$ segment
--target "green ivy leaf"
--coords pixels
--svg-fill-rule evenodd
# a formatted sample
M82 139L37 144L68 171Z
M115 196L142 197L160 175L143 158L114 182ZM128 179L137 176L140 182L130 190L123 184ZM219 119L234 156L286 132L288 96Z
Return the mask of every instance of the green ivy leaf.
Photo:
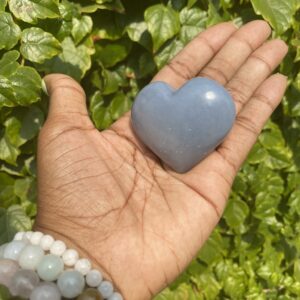
M25 22L33 24L37 23L38 19L55 18L59 18L60 14L58 6L58 0L9 0L9 6L10 10L16 18L20 19Z
M73 18L80 18L81 14L80 13L80 5L77 4L69 1L67 0L62 0L58 7L59 7L60 14L62 18L66 21L72 21Z
M294 277L299 283L300 281L300 261L298 258L294 264Z
M231 227L234 231L240 233L244 233L246 230L246 226L245 228L244 222L247 217L249 213L249 208L245 202L237 198L233 199L231 199L227 205L226 209L224 213L224 218L229 227Z
M187 6L189 7L187 8L191 8L192 6L196 4L197 0L188 0Z
M196 277L192 277L193 281L196 282L198 287L200 291L200 295L195 299L199 299L202 295L204 297L201 299L205 299L212 300L217 299L218 296L222 287L221 285L215 277L215 275L209 270L205 271L207 272L203 272Z
M185 44L186 44L202 31L205 29L207 20L207 12L201 10L201 9L197 8L193 8L189 9L186 6L180 13L180 22L182 25L180 31L180 40Z
M41 85L41 79L39 75L33 68L20 66L16 61L20 54L16 51L11 51L4 54L0 61L0 108L4 106L28 105L32 103L36 102L40 99Z
M44 122L44 114L40 108L32 105L25 111L23 110L20 111L19 117L21 121L22 125L19 135L24 139L27 141L32 139L37 136Z
M125 9L121 1L122 0L103 1L97 0L96 2L99 4L94 4L85 6L81 8L81 12L84 13L91 13L95 12L99 9L106 10L111 10L120 13L124 13L125 11Z
M71 32L75 42L77 44L88 34L91 32L93 26L93 22L90 16L83 16L81 19L73 18L72 23L73 27Z
M100 11L102 12L97 13L95 18L94 19L93 34L94 38L101 39L116 40L121 38L126 28L126 24L123 16L112 12L104 11L105 12Z
M5 8L7 4L7 0L0 0L0 11L5 11Z
M39 28L31 28L23 30L22 34L21 42L22 42L20 50L23 56L27 59L33 62L42 63L47 59L49 59L56 55L60 53L62 49L59 41L50 33L46 32Z
M153 299L156 300L204 300L204 298L199 298L199 294L191 287L193 286L186 284L188 283L184 283L180 285L179 285L175 292L167 288L165 291Z
M145 12L145 20L147 24L148 29L152 37L153 41L153 47L154 53L168 40L178 33L180 28L180 24L178 15L172 8L159 4L147 8Z
M24 106L37 102L40 98L41 94L41 78L35 69L28 67L19 67L16 72L9 77L10 82L11 80L11 85L14 91L14 103Z
M118 91L120 82L120 78L118 74L118 73L108 70L104 69L102 72L103 81L103 87L102 91L101 91L103 95L106 95L114 93Z
M0 27L1 33L0 46L0 50L3 49L10 49L14 47L17 43L20 37L21 33L20 27L14 23L13 19L11 15L11 14L4 12L0 12Z
M61 54L45 62L44 64L37 66L39 69L44 71L47 73L62 73L70 76L79 81L85 75L86 71L90 69L91 65L91 61L90 50L84 45L76 46L70 37L66 37L61 44L63 50Z
M256 164L264 162L267 158L268 154L267 150L263 147L262 147L260 143L256 143L251 150L251 151L248 156L247 161L248 163L252 164Z
M140 22L132 22L128 25L126 29L129 37L131 40L140 44L148 50L151 50L152 48L152 43L151 36L148 30L146 22L142 21Z
M266 217L274 216L277 212L277 208L281 200L281 196L277 194L278 195L273 195L266 192L261 192L257 194L255 202L255 211L254 215L258 218L262 219Z
M17 203L17 199L15 194L14 191L14 179L6 173L2 172L0 172L0 206L4 208L7 208L12 205Z
M112 119L111 114L108 108L104 106L104 101L102 97L101 92L97 91L91 98L90 103L90 109L93 122L94 120L95 126L99 129L103 129L107 128L111 124L113 120Z
M22 145L26 142L26 140L20 136L21 124L20 120L16 117L12 117L8 119L4 122L5 130L3 137L0 140L0 159L5 161L10 164L16 165L16 160L20 153L21 152L19 148Z
M5 53L0 61L0 75L5 77L9 77L11 75L18 69L19 65L17 61L19 59L20 55L20 54L18 51L14 50L10 51Z
M172 40L163 47L160 50L155 56L154 59L158 68L159 69L160 69L169 61L181 50L183 49L184 45L181 41L177 40Z
M300 190L298 189L294 191L293 191L290 196L288 200L288 204L290 208L290 212L292 213L296 213L299 217L300 215Z
M9 289L5 286L0 284L0 299L3 300L11 300L12 298L9 292Z
M17 205L13 205L6 210L7 209L0 208L0 244L3 244L7 242L12 240L15 234L19 231L29 231L31 228L31 222L30 218L27 217L24 211L21 206Z
M130 110L132 102L121 92L120 92L116 94L110 103L109 110L112 119L115 120L119 119L123 114Z
M129 61L129 65L132 70L136 79L141 79L147 76L153 75L156 70L156 65L151 54L148 52L142 52L141 54L137 53L133 56L131 58Z
M222 237L219 232L215 230L209 238L201 249L198 258L203 261L208 265L210 265L215 261L221 259L225 253L226 246L225 248L224 246L226 245L223 240Z
M95 54L95 59L101 64L105 67L112 67L126 58L130 52L132 45L131 41L127 38L123 38L123 39L113 42L103 41L98 42L95 46L96 53Z
M291 25L292 20L293 16L296 11L295 0L283 0L285 1L277 0L263 0L265 1L257 0L250 0L256 13L263 16L265 20L269 21L278 34L285 32Z

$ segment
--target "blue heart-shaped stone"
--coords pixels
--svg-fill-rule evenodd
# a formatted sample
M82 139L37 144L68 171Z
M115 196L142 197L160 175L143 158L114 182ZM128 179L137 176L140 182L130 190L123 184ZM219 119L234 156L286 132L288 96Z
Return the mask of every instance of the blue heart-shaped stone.
M168 165L176 171L182 173L189 170L214 150L224 139L232 127L234 122L236 113L235 106L231 97L224 87L212 80L198 77L190 80L177 91L164 82L153 82L141 90L134 102L131 113L131 123L134 131L141 141L145 144L159 157Z

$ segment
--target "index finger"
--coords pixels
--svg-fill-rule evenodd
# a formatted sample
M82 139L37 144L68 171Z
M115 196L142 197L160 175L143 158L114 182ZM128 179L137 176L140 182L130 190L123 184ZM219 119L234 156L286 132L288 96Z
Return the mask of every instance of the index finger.
M196 76L200 71L214 56L226 42L229 38L238 28L231 22L225 22L213 26L202 32L197 36L183 49L165 66L159 71L152 81L163 81L175 88L179 87L189 80Z

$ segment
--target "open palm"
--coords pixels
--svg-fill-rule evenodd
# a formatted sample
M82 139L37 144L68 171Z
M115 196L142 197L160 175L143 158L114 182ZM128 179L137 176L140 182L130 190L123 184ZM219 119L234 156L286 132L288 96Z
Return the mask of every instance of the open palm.
M38 215L34 229L51 233L57 238L65 240L69 246L77 248L81 254L90 258L96 268L100 268L107 278L111 279L127 300L150 299L179 275L195 256L221 217L235 176L267 120L282 98L286 85L286 78L279 74L269 76L286 54L287 46L280 40L266 41L272 31L264 21L254 21L238 29L231 23L223 23L212 27L202 33L189 44L166 66L152 79L164 81L177 88L195 76L203 76L216 80L227 88L234 98L237 114L235 125L226 139L213 153L187 173L181 174L174 172L137 139L130 126L130 111L108 129L100 132L93 125L88 115L84 92L78 84L67 76L58 74L48 75L45 79L50 96L50 106L48 118L39 136L38 155Z

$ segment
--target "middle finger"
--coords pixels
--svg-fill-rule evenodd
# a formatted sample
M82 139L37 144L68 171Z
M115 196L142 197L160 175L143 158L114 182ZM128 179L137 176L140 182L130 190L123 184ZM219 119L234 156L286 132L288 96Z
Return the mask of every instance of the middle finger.
M245 61L252 52L265 42L271 33L271 29L267 22L260 20L256 20L246 24L233 34L226 43L210 62L200 72L197 76L207 77L217 81L224 86L228 82Z

